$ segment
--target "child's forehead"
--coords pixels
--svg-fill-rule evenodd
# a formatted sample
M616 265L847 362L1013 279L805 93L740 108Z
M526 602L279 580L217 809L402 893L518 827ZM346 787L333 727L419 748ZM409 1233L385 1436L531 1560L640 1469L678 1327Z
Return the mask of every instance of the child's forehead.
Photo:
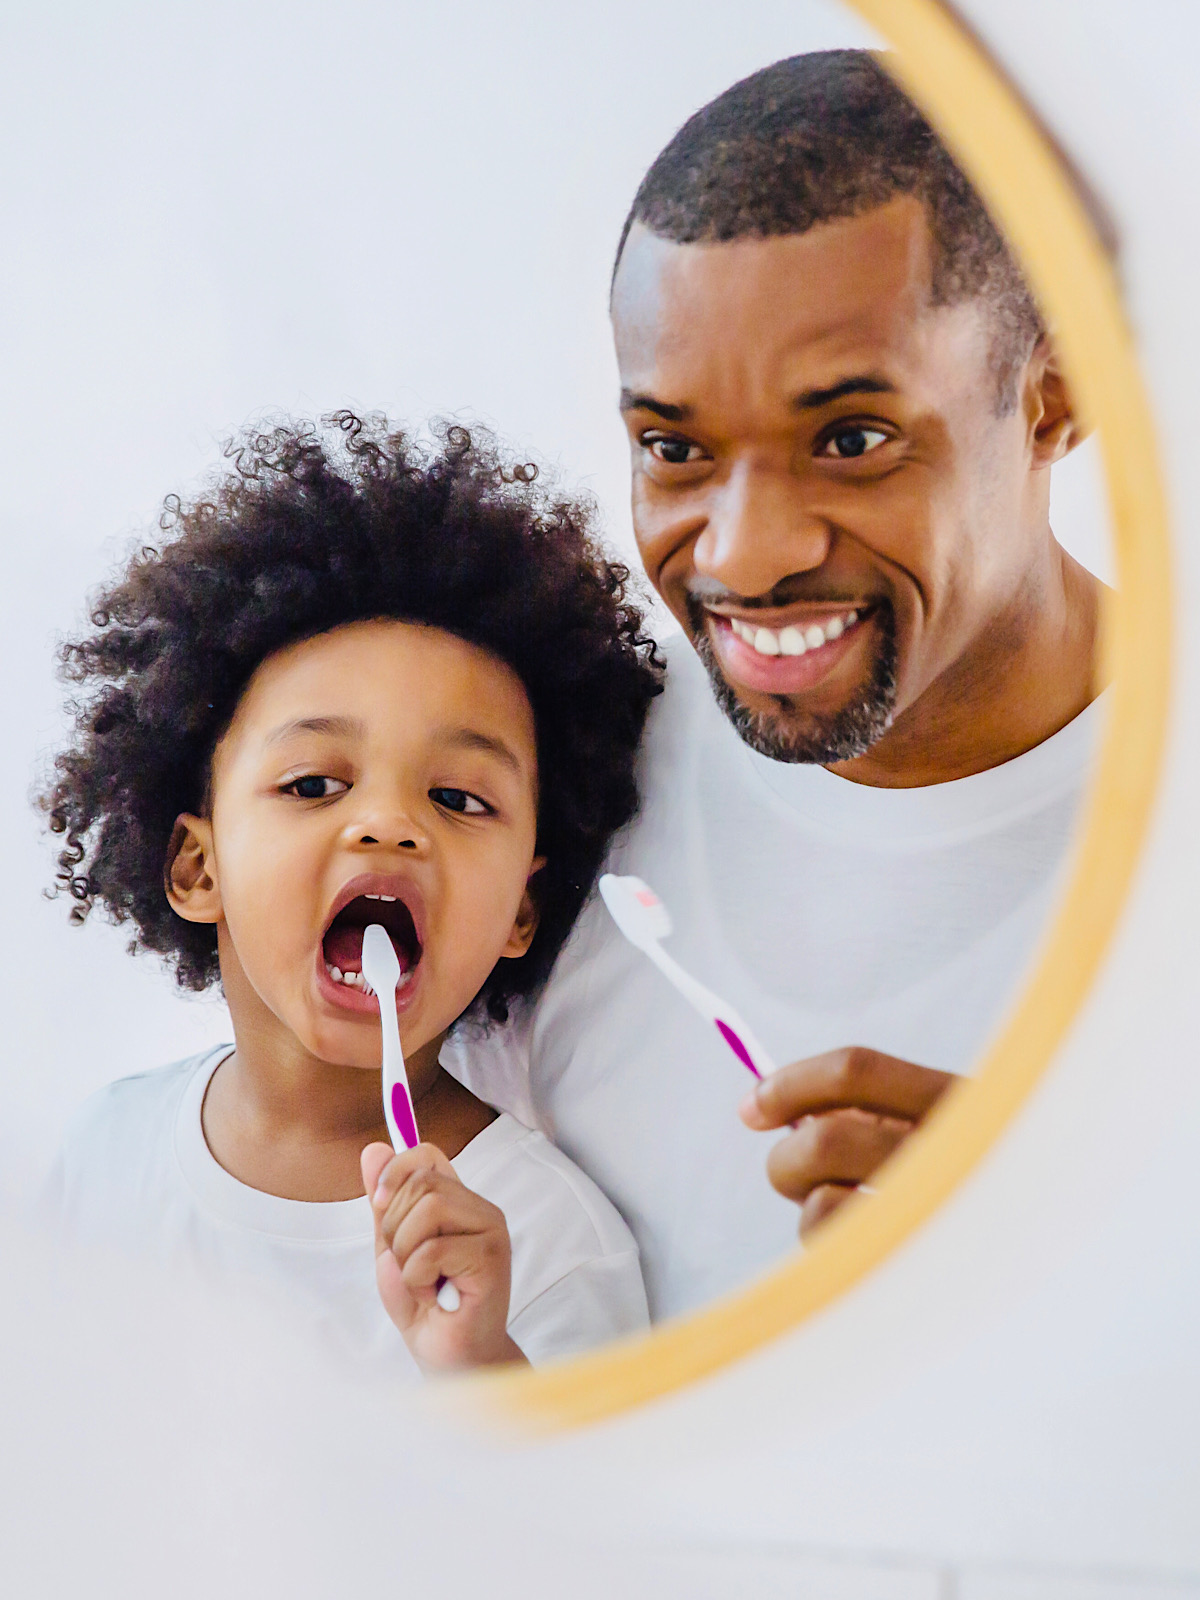
M434 727L469 715L472 722L497 725L509 739L530 747L535 741L532 710L523 684L511 667L489 651L435 626L389 618L351 622L287 645L266 658L251 677L239 701L229 733L259 741L269 738L274 730L298 722L330 722L330 731L347 737L368 736L374 729Z

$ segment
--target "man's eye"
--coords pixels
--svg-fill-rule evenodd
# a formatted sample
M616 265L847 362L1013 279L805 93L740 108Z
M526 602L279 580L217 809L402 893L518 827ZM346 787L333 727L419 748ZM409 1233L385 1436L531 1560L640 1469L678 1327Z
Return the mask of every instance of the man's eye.
M838 459L849 459L860 457L888 440L888 435L881 430L857 425L841 428L830 437L817 454Z
M349 785L342 780L320 775L305 775L293 780L285 786L283 792L293 794L302 799L313 800L328 798L348 790Z
M460 789L448 787L437 787L429 790L429 797L437 805L443 808L460 814L473 815L487 814L491 808L475 796Z
M671 465L685 465L703 459L704 453L700 447L682 438L658 435L648 435L643 437L642 443L656 460Z

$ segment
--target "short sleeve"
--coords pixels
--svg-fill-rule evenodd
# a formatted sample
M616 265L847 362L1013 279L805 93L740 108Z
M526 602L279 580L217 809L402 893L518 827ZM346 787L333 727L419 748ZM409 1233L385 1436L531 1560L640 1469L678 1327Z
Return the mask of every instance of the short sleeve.
M553 1359L569 1357L648 1328L649 1318L645 1290L636 1249L619 1254L602 1256L579 1264L539 1294L509 1323L509 1334L534 1367Z

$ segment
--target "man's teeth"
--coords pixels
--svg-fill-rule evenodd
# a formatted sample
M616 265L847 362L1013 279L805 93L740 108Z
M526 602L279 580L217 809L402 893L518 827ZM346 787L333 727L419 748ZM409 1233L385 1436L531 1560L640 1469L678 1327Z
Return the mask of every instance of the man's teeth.
M737 618L729 618L733 633L763 656L798 656L839 638L859 617L856 609L843 614L834 615L823 624L813 623L804 628L792 625L777 631L745 622Z
M334 982L349 987L355 988L369 995L373 995L375 991L367 982L362 972L343 972L335 966L327 962L326 971ZM402 971L396 985L397 990L403 988L411 977L413 968Z

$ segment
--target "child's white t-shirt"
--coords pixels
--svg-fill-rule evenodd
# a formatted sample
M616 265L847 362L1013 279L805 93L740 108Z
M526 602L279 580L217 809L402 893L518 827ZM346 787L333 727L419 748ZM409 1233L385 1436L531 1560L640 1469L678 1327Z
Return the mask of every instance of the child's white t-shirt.
M233 1046L225 1045L188 1060L114 1082L91 1096L69 1124L49 1196L68 1243L150 1258L161 1267L202 1276L219 1289L239 1285L276 1306L294 1328L307 1329L343 1360L419 1375L415 1362L379 1300L375 1282L373 1220L366 1196L339 1202L304 1202L271 1195L242 1184L218 1164L206 1144L200 1115L208 1081ZM511 1236L512 1272L508 1333L532 1364L569 1355L647 1326L648 1314L636 1243L621 1217L595 1184L543 1136L503 1112L465 1147L451 1164L465 1185L503 1210Z

